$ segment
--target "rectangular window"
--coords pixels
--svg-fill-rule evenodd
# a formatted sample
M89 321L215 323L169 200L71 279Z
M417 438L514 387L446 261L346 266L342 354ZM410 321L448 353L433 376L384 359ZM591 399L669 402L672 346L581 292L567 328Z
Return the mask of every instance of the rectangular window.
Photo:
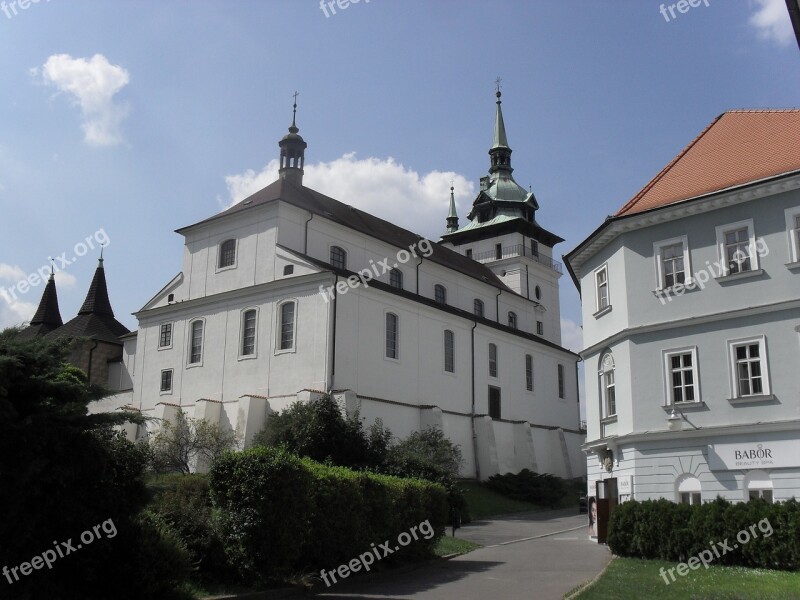
M256 328L256 310L248 310L243 313L242 334L242 340L241 355L246 356L255 354Z
M473 254L473 250L471 249L467 249L466 251L466 255L468 258L472 258Z
M785 210L786 220L786 226L789 244L789 263L795 263L800 262L800 206L790 208Z
M686 402L700 402L696 354L696 348L664 352L665 361L667 396L667 404Z
M768 368L766 350L766 340L764 336L759 336L751 339L730 341L729 345L732 379L732 390L735 398L766 395L770 394L768 374Z
M691 282L690 257L688 243L688 236L679 237L654 243L654 250L657 285L657 289L668 289L680 285L687 285Z
M497 260L502 259L502 246L499 242L495 247L495 257Z
M172 387L173 369L161 370L161 379L160 392L172 392Z
M539 255L538 241L531 239L531 253L534 257L538 257Z
M196 364L201 362L202 358L203 334L203 321L193 321L191 327L190 354L190 364Z
M280 309L280 333L279 350L292 350L294 347L295 321L295 302L285 302Z
M385 355L387 358L396 359L398 358L398 316L392 313L386 313L385 332Z
M488 367L490 377L497 377L498 368L497 345L490 343L488 349L489 354Z
M557 365L558 375L558 390L559 398L564 399L565 397L565 378L564 367L561 363Z
M500 388L490 386L489 389L489 403L488 401L489 416L493 419L501 419L501 392Z
M682 504L691 505L697 505L701 504L701 493L697 492L680 492L680 500Z
M450 330L444 330L444 370L447 372L453 373L455 368L454 363L454 333Z
M172 323L165 323L160 326L159 348L163 348L170 347L172 344Z
M758 270L758 256L755 251L756 247L753 219L716 227L717 242L720 259L726 268L724 275L728 275Z
M607 265L604 265L595 272L596 284L596 312L599 312L607 308L610 304L609 287L608 280Z
M770 503L774 502L773 501L773 489L749 489L748 492L749 500L761 499L765 500Z
M604 372L602 376L604 392L606 417L611 417L616 415L615 383L614 369Z
M525 358L526 389L528 391L534 391L534 380L533 363L533 359L531 355L526 355Z
M537 331L537 335L543 335L543 321L537 321L536 324Z

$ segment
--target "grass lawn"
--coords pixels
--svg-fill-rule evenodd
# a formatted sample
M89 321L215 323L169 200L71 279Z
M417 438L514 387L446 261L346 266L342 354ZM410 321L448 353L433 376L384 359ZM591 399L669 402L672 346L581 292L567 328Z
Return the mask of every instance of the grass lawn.
M440 557L458 553L461 554L469 552L482 546L475 543L455 537L444 535L438 542L434 550L435 554Z
M675 570L676 581L667 585L659 572L660 568L668 569L676 567L675 563L661 561L624 558L615 558L603 575L594 585L577 596L577 600L638 600L643 598L654 600L800 600L800 573L735 567L712 566L707 570L702 567L680 578Z

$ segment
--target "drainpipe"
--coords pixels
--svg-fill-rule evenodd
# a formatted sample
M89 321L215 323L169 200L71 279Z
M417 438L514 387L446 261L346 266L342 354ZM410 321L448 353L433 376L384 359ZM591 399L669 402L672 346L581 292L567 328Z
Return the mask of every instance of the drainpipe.
M310 215L309 219L305 222L304 243L304 254L306 254L307 256L308 237L308 223L313 219L314 215L314 213L309 211Z
M94 339L94 345L89 351L89 360L87 372L87 381L91 386L92 365L93 353L95 349L99 346L99 341Z
M416 268L416 294L419 295L419 268L421 264L423 261L423 257L419 255L419 263L417 263Z
M333 299L332 297L332 331L331 354L331 364L329 378L328 393L332 391L334 383L334 379L336 360L335 362L336 339L337 304L338 294L336 291L336 284L338 284L338 273L335 276Z
M499 296L501 295L502 291L503 290L499 290L497 295L496 298L496 322L500 324L499 315Z
M475 406L476 402L475 383L475 329L477 326L477 321L473 321L473 326L471 332L471 427L476 478L480 482L480 471L478 455L478 447L477 436L475 426Z
M529 268L527 264L525 265L526 271L526 295L528 300L530 300L529 277Z

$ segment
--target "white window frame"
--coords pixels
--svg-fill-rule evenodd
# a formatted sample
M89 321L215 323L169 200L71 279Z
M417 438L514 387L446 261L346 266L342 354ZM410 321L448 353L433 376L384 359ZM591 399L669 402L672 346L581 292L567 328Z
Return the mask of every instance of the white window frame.
M159 386L160 390L159 395L172 395L174 387L174 369L170 368L168 369L161 369L160 375ZM163 377L165 372L170 372L170 386L168 390L162 389Z
M769 498L767 499L770 503L774 503L774 484L768 472L764 470L753 470L746 473L743 488L743 498L745 502L751 500L751 492L758 492L758 498L764 498L764 492L769 491Z
M259 311L258 307L251 306L245 308L240 311L240 324L239 347L238 358L241 360L253 359L257 358L258 352L258 337ZM255 311L255 326L253 346L253 353L249 354L243 354L244 346L245 322L245 315L250 311Z
M296 353L298 343L297 336L297 330L299 310L299 303L297 299L293 298L289 298L279 302L276 307L276 314L275 319L276 323L275 332L275 355L287 353ZM292 344L290 348L281 349L282 337L282 322L283 306L287 304L294 304L292 335Z
M227 237L218 242L217 247L215 266L215 272L219 272L234 269L237 267L239 255L239 239ZM222 254L222 247L225 242L232 241L234 242L234 259L232 264L222 267L220 265Z
M611 310L612 307L610 295L610 287L608 265L609 264L605 263L593 271L596 310L594 315L598 316ZM604 283L606 291L607 303L605 306L600 307L600 284L598 280L600 273L605 273L605 281Z
M158 329L158 351L167 350L173 348L175 333L175 322L164 322L159 324ZM162 332L162 328L168 325L170 326L170 344L161 346Z
M716 227L717 250L719 259L719 265L724 268L721 277L751 274L760 271L759 258L756 245L755 231L753 218ZM725 238L726 233L742 229L747 228L748 242L748 251L751 268L747 271L740 271L736 273L731 273L728 268Z
M735 339L727 341L728 350L731 393L730 399L745 401L752 399L758 399L771 396L771 390L769 372L769 363L768 359L765 334L751 337ZM758 344L759 348L759 360L761 371L761 381L762 389L759 394L740 395L739 390L738 371L737 366L736 347Z
M400 321L399 314L393 311L387 311L384 311L383 334L383 356L386 361L399 362L400 358L400 337L399 333L400 325ZM395 356L388 356L388 324L390 315L395 318L395 329L394 352Z
M683 503L682 495L686 494L689 500L688 505L702 504L702 484L696 475L689 473L685 473L676 478L675 484L676 502Z
M206 323L205 318L193 318L188 321L187 334L187 359L187 368L199 367L202 366L205 356L205 345ZM202 332L200 344L200 360L197 362L192 362L192 350L193 334L194 324L197 322L202 323Z
M678 237L653 243L654 250L656 283L656 290L661 291L674 288L679 285L688 286L694 283L691 266L691 255L688 242L688 236L684 235ZM683 284L676 284L672 286L667 286L665 280L666 275L663 266L663 249L678 244L682 245L684 272L684 280Z
M796 265L800 264L800 227L796 227L796 220L800 215L800 206L788 208L785 211L786 227L788 246L789 265Z
M616 391L616 365L611 351L604 351L600 358L598 375L599 395L601 403L601 419L616 419L618 414L617 398ZM613 373L614 401L614 412L610 414L606 382L606 374L609 372ZM610 369L606 368L610 365Z
M697 346L688 346L686 347L665 350L662 352L663 358L662 362L664 370L664 406L672 406L675 404L679 406L688 405L696 405L702 403L700 388ZM677 355L691 354L692 358L692 372L694 392L695 399L691 401L682 401L678 403L674 403L673 393L671 359Z

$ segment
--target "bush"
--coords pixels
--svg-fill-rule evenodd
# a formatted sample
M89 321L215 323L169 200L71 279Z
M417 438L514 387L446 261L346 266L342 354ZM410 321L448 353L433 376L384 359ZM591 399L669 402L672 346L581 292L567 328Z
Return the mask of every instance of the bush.
M510 498L548 507L554 508L569 490L565 481L558 477L548 474L538 474L526 469L516 474L493 475L484 484L491 489Z
M704 550L719 549L720 557L714 556L714 564L792 570L800 569L800 503L793 499L786 502L772 504L762 500L755 500L745 503L731 503L718 497L714 502L692 506L674 503L667 500L629 501L617 506L610 519L607 542L611 551L620 556L673 561L684 561ZM723 553L719 544L725 541L731 548L738 543L738 548ZM739 532L747 532L745 544L745 533L737 540Z
M280 580L299 570L306 572L336 568L385 541L394 542L399 535L427 520L435 531L429 540L422 538L384 559L386 563L432 556L432 550L444 530L447 514L447 493L442 486L421 480L405 479L321 464L307 458L299 459L282 448L257 447L241 453L225 455L213 465L210 478L212 499L215 506L228 559L241 568L243 575L263 582Z

